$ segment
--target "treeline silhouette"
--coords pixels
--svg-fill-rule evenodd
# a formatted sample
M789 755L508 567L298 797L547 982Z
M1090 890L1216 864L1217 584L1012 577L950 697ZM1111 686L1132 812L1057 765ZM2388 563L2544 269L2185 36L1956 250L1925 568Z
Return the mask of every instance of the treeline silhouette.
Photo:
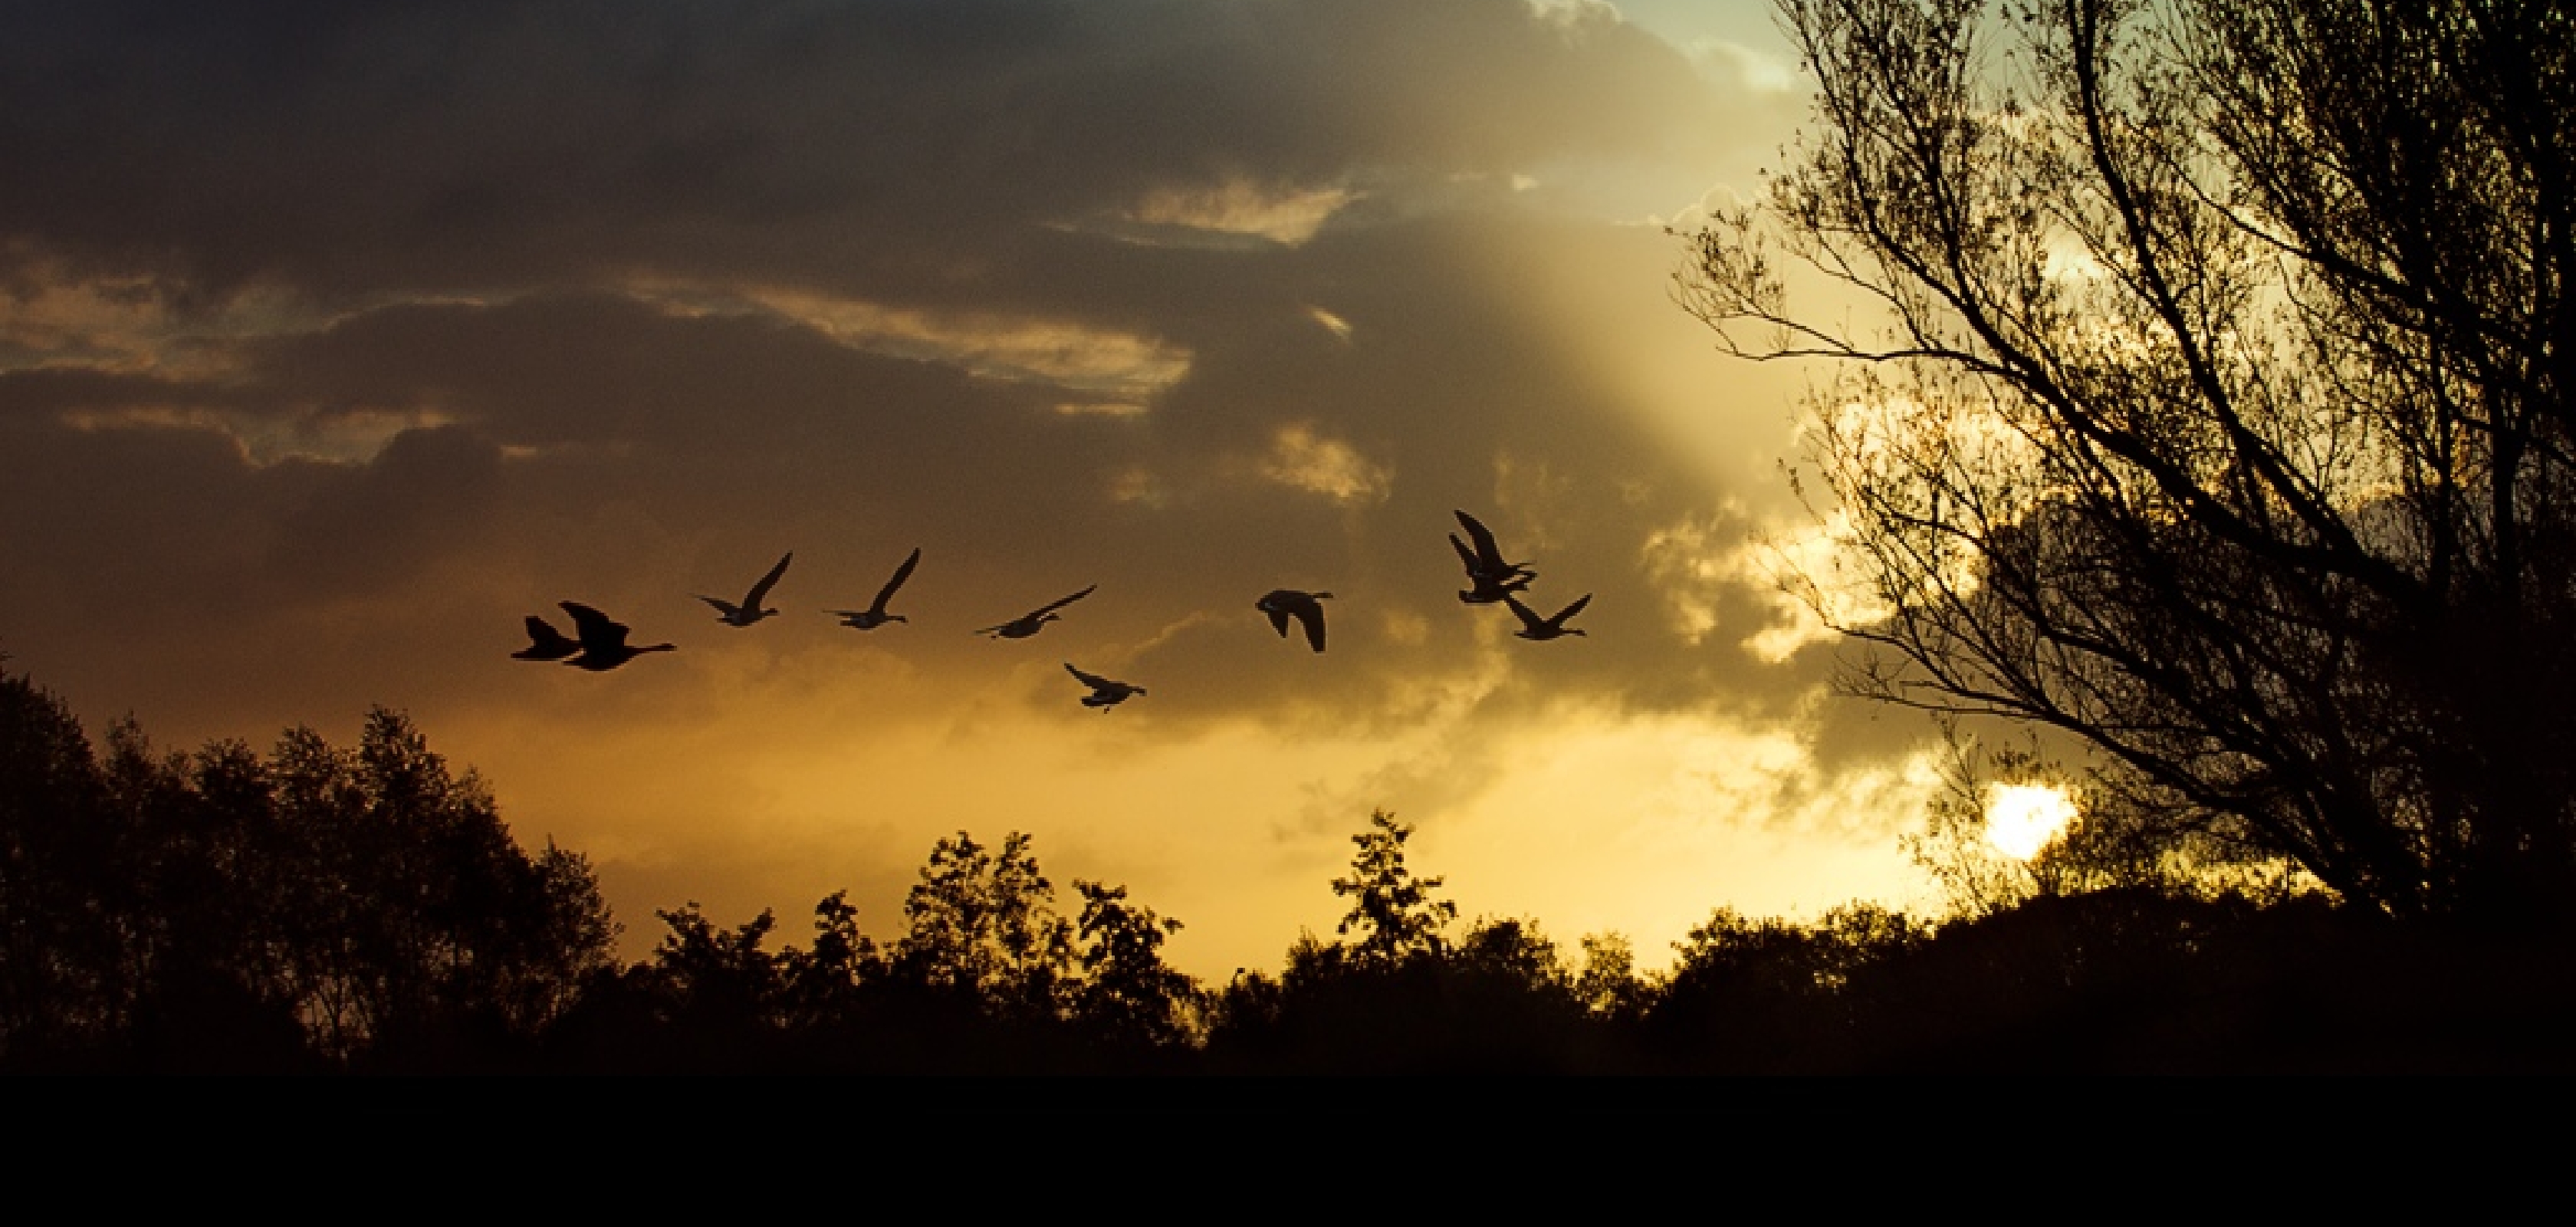
M729 928L693 904L657 913L664 932L648 959L623 965L613 953L618 929L579 853L519 846L477 776L453 774L404 716L376 710L353 750L297 728L264 755L236 741L161 754L127 721L97 751L61 701L21 676L0 676L0 1070L43 1072L430 1073L1791 1073L2027 1071L2508 1071L2565 1069L2576 987L2561 934L2450 931L2365 913L2320 892L2261 895L2164 883L2037 895L1937 925L1861 903L1804 923L1718 911L1681 941L1669 971L1642 974L1625 938L1588 935L1569 953L1530 919L1459 920L1457 907L1405 864L1410 828L1380 811L1356 837L1350 872L1329 885L1350 907L1334 936L1300 935L1278 975L1248 970L1210 987L1164 962L1163 944L1181 925L1102 882L1078 881L1061 897L1021 833L989 846L964 833L937 843L904 902L904 932L881 942L862 932L842 892L818 901L803 943L781 939L769 911Z

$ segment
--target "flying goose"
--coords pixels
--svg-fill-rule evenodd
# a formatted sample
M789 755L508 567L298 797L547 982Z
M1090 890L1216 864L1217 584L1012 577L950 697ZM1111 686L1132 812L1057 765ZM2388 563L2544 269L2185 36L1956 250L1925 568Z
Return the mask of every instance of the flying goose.
M1566 635L1586 635L1585 630L1564 627L1565 621L1581 611L1592 598L1592 594L1586 594L1549 618L1542 619L1515 597L1506 594L1504 599L1523 624L1523 629L1513 633L1518 637L1534 641L1546 641Z
M668 642L644 647L629 646L626 641L630 628L613 620L594 608L570 601L558 602L572 618L580 641L581 654L563 662L569 665L596 672L613 669L644 653L674 651L676 647Z
M765 618L777 614L779 610L763 608L762 603L770 589L785 571L792 557L791 552L782 557L772 569L751 587L741 604L737 605L703 595L697 598L717 609L721 623L737 627L748 627Z
M1021 639L1037 634L1046 621L1059 620L1054 611L1085 597L1096 590L1096 584L1041 607L1011 621L980 629L974 633L989 635L997 639Z
M1449 540L1465 566L1472 588L1459 594L1461 602L1473 604L1493 603L1511 592L1525 590L1536 572L1527 565L1506 560L1490 530L1474 517L1462 510L1452 512L1468 533L1474 547L1450 533Z
M1131 697L1141 696L1147 693L1145 688L1091 674L1079 669L1068 662L1063 666L1075 678L1094 691L1080 700L1083 705L1098 708L1105 714L1108 709Z
M1288 635L1289 622L1292 617L1303 626L1306 637L1314 652L1321 653L1325 648L1326 634L1325 621L1321 601L1332 597L1332 593L1281 589L1273 591L1256 601L1256 608L1265 613L1280 636L1284 638Z
M861 611L843 610L826 611L843 618L842 625L859 630L871 630L890 622L908 621L904 616L886 613L887 603L896 590L909 578L919 560L921 551L916 546L882 588L869 608Z
M1502 582L1518 578L1534 578L1537 572L1526 565L1505 560L1493 534L1485 525L1463 510L1452 510L1455 516L1467 531L1474 546L1474 558L1470 565L1470 575Z
M1510 593L1526 590L1530 583L1530 577L1526 575L1500 581L1476 573L1479 563L1474 553L1453 533L1448 538L1467 566L1472 587L1457 594L1462 603L1475 604L1496 603L1505 600Z
M560 661L582 650L581 642L563 634L540 616L530 615L525 618L526 631L532 641L529 647L511 654L514 659L530 661Z

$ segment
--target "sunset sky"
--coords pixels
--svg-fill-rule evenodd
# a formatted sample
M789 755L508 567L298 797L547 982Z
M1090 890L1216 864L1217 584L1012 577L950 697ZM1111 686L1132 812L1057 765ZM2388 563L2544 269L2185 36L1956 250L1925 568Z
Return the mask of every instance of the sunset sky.
M1664 227L1753 186L1806 116L1806 88L1763 0L343 0L216 5L180 0L64 0L10 7L0 71L0 653L92 723L131 714L168 749L310 725L347 744L372 704L406 710L450 763L481 770L517 835L587 852L638 954L660 929L650 912L696 899L728 925L770 906L799 944L814 900L843 888L882 940L934 838L1026 830L1052 879L1103 878L1186 925L1168 953L1199 976L1276 965L1301 925L1328 935L1343 906L1327 889L1375 807L1419 826L1410 862L1475 915L1535 916L1559 942L1617 929L1651 966L1715 906L1809 916L1852 897L1928 901L1896 838L1920 827L1931 731L1921 718L1827 693L1841 648L1776 591L1758 532L1800 550L1813 531L1781 472L1808 372L1731 362L1670 298L1685 249ZM1530 600L1545 613L1590 592L1581 638L1525 643L1505 608L1460 604L1454 508L1474 512L1539 573ZM515 660L523 615L590 603L677 650L601 674ZM1332 590L1328 653L1276 637L1252 602L1274 587ZM694 594L733 598L790 549L768 622L727 628ZM821 611L862 607L913 547L924 555L885 629L852 631ZM993 642L970 632L1097 583L1035 638ZM1065 661L1150 690L1106 714L1084 707Z

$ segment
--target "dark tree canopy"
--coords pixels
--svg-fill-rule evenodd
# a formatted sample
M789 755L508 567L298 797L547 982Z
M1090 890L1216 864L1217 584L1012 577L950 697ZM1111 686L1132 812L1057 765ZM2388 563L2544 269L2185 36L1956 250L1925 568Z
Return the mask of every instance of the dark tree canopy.
M550 844L532 855L513 841L479 778L454 775L402 715L372 712L356 749L335 748L309 729L290 730L265 758L239 743L215 743L194 754L157 755L131 723L116 726L101 759L60 702L20 677L0 677L0 1062L26 1067L96 1062L158 1068L287 1068L312 1059L393 1067L424 1061L453 1067L508 1060L572 1005L587 980L610 969L614 928L586 861Z
M2025 0L1780 0L1786 24L1820 83L1815 126L1764 200L1697 233L1684 299L1738 354L1823 361L1843 372L1811 413L1812 461L1868 575L1858 600L1809 580L1808 595L1878 653L1850 680L1880 698L2073 733L2099 755L2092 822L2120 826L2175 855L2287 857L2351 901L2398 916L2567 920L2576 900L2576 412L2576 161L2576 17L2564 4L2479 0Z
M963 832L932 846L893 942L870 939L841 891L815 903L807 944L774 949L775 914L724 924L693 903L659 911L660 941L638 963L611 959L614 926L581 857L519 847L473 773L454 774L405 718L379 710L352 749L294 729L266 756L235 742L158 755L130 723L111 727L100 754L57 698L0 674L0 1072L1212 1073L2563 1070L2576 983L2562 943L2394 925L2323 897L2177 890L2113 876L1993 900L1934 929L1871 905L1846 905L1807 923L1718 910L1678 942L1670 969L1644 972L1625 937L1586 935L1577 967L1532 917L1457 920L1457 907L1405 864L1410 827L1374 812L1334 889L1353 909L1337 940L1300 935L1278 976L1244 970L1213 994L1163 958L1178 924L1105 882L1075 881L1080 913L1064 915L1024 833L988 845ZM1067 1101L1062 1083L1027 1084L1048 1110L1100 1103L1097 1081Z

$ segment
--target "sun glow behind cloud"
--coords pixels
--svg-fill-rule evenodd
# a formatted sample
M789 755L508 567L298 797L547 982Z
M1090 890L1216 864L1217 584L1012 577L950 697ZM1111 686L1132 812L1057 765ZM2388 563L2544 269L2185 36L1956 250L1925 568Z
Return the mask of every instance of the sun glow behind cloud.
M2048 785L1996 785L1990 786L1985 817L1987 842L2004 854L2018 860L2032 859L2076 822L2079 813L2073 800L2064 790Z
M1322 436L1312 424L1296 423L1280 427L1274 434L1271 451L1261 464L1261 475L1277 483L1325 497L1339 504L1359 504L1384 499L1394 477L1391 467L1373 461L1347 442Z
M1742 642L1747 649L1766 663L1779 664L1808 646L1832 642L1843 634L1839 628L1864 626L1885 619L1892 611L1877 592L1865 570L1866 562L1852 545L1853 526L1847 513L1837 510L1817 521L1811 521L1743 543L1722 558L1717 570L1759 591L1771 608L1772 620Z
M1154 225L1175 226L1227 234L1255 236L1293 247L1306 242L1340 209L1354 199L1354 192L1338 187L1272 189L1240 179L1230 179L1212 186L1156 188L1127 213L1128 220Z

